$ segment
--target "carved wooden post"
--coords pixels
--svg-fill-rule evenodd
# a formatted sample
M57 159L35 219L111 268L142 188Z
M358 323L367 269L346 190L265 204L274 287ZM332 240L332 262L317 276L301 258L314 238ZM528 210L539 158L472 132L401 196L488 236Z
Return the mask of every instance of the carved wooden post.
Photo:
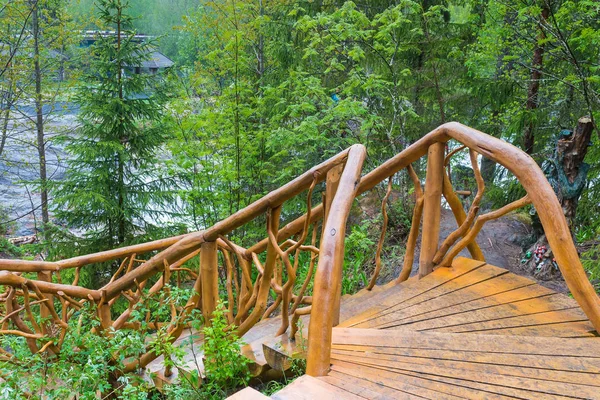
M419 276L422 278L433 271L433 258L437 250L439 237L441 213L441 198L443 186L444 166L444 157L445 143L435 143L428 148L427 169L424 196L423 221L421 247L419 265Z
M331 212L325 223L324 233L320 245L319 261L315 275L311 316L308 335L307 374L313 376L325 376L330 368L332 329L334 325L334 316L339 315L338 290L341 286L346 222L354 199L357 193L363 163L366 156L366 149L361 145L353 145L350 150L347 162L340 180L340 185L337 194L331 203Z
M326 179L325 205L323 223L323 230L325 227L328 215L329 215L331 206L339 185L342 173L344 169L344 164L340 164L328 171ZM336 295L334 313L332 317L333 321L333 326L337 326L339 324L341 295L341 279L336 290Z
M264 273L257 297L256 307L261 309L260 313L261 316L266 309L266 304L269 294L271 280L274 276L277 268L277 262L278 254L273 245L269 241L266 251L267 252L264 267ZM270 210L271 216L271 228L275 237L277 237L280 223L281 206L278 206Z
M112 320L110 307L108 303L104 303L99 306L98 314L100 319L100 324L102 329L108 329L112 324Z
M206 242L202 243L201 252L201 258L200 265L202 280L202 312L205 325L210 325L212 315L216 308L219 299L218 286L218 263L217 244L214 240L213 242Z

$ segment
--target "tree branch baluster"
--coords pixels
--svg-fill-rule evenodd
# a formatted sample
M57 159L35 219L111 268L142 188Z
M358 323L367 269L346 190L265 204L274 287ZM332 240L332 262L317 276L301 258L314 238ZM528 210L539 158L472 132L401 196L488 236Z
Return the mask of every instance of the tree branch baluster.
M375 260L376 266L370 281L366 289L370 291L375 285L381 269L381 254L383 247L388 223L387 206L387 202L389 198L392 191L392 187L393 175L388 178L387 191L382 201L381 208L381 212L383 216L383 221L382 228L380 236L377 247Z

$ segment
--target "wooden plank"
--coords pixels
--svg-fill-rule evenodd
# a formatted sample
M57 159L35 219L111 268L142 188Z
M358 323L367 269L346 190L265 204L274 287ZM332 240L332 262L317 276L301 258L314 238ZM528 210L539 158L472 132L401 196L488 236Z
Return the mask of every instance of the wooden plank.
M518 338L498 335L491 341L489 336L480 334L470 334L442 333L432 332L416 334L410 330L384 330L368 329L334 328L332 338L334 344L375 345L382 347L396 347L401 348L459 350L471 351L472 350L513 354L535 354L557 356L600 357L600 339L595 338L583 339L572 339L522 336Z
M511 397L501 395L491 392L486 392L474 389L467 386L449 385L443 382L439 382L425 377L406 374L402 374L378 368L374 368L362 365L339 361L332 365L332 370L369 381L378 384L387 386L398 389L402 388L405 383L439 393L439 399L447 395L475 400L503 400Z
M358 396L374 400L396 399L401 400L407 400L414 399L409 394L393 389L387 387L383 385L377 385L362 379L357 378L331 371L328 376L320 377L319 379L329 384L352 393Z
M575 398L592 398L599 393L597 387L592 387L547 381L542 381L528 378L514 377L504 375L500 376L480 371L476 373L455 368L447 369L435 366L427 366L411 363L403 363L386 360L386 363L368 362L370 360L347 356L343 361L336 361L334 365L343 362L355 366L367 367L376 369L378 374L385 372L390 372L402 375L402 379L407 376L421 377L458 386L465 386L489 392L513 397L546 400L550 400L558 398L566 398L573 394Z
M329 376L320 378L326 380L333 378L337 379L338 384L342 384L347 387L354 383L358 385L366 391L361 393L368 393L370 399L398 399L406 397L413 400L415 397L435 400L439 399L456 400L461 398L459 397L444 393L437 392L429 389L413 385L403 382L395 382L395 388L390 387L385 384L376 384L366 379L354 377L332 369Z
M562 400L573 399L574 397L568 397L556 395L550 395L542 393L499 386L466 380L459 379L428 374L409 373L406 375L419 377L423 376L434 381L448 385L455 385L461 387L468 387L479 392L487 394L485 398L491 398L491 394L498 396L505 396L514 399L514 398L534 400Z
M434 306L428 307L432 302L440 299L445 296L444 302L446 305L449 299L453 300L455 304L476 299L485 297L526 286L535 285L534 281L519 276L511 273L504 269L487 264L443 285L430 292L427 297L413 299L404 303L403 306L412 307L419 304L419 309L424 311L438 308Z
M457 258L451 267L443 268L438 269L431 274L419 280L414 279L410 279L384 292L377 293L374 297L369 300L362 302L358 302L358 306L353 308L349 307L342 312L342 322L338 327L349 327L374 317L384 312L388 309L396 305L435 288L484 265L486 263L464 258ZM357 315L357 309L361 312Z
M576 322L587 321L585 314L578 308L572 308L556 311L542 312L534 314L523 315L466 324L454 326L431 328L437 332L451 332L455 333L474 332L487 332L507 328L512 328L524 326L544 326L543 330L548 330L548 332L556 332L557 335L549 333L543 336L560 336L560 332L568 331L570 326L563 324L566 322ZM503 333L499 330L498 335ZM558 325L556 328L551 325Z
M483 266L444 283L431 290L420 294L403 302L398 302L375 316L365 319L362 323L353 325L354 327L367 328L377 327L381 328L392 324L400 318L406 318L426 312L437 310L441 307L445 307L463 303L470 300L487 296L489 290L492 294L500 291L509 290L503 286L504 281L500 281L498 285L482 284L508 275L506 270L496 267L488 265ZM478 285L482 285L480 290L475 290L464 295L466 289ZM459 293L463 293L463 296L457 295ZM435 271L431 276L436 276Z
M408 365L412 364L427 367L451 370L457 369L474 371L472 372L477 373L482 372L492 374L552 381L565 383L569 384L600 387L600 374L581 371L568 371L554 370L547 368L533 368L517 365L507 365L490 362L486 363L478 363L470 361L454 360L446 360L438 356L437 353L432 357L427 358L423 357L418 358L392 354L388 354L383 351L379 352L373 352L367 351L361 352L345 350L334 350L332 354L332 360L350 361L363 359L366 364L391 366L395 363L402 363Z
M500 287L496 285L496 290L502 291L499 293L495 293L482 283L469 288L454 292L452 296L445 296L434 299L427 303L419 305L418 309L402 310L385 319L388 323L376 326L377 328L384 329L401 324L412 323L432 319L444 317L450 315L473 311L529 299L538 297L553 293L551 290L542 287L538 285L531 285L505 291ZM495 280L504 278L507 274L503 276L489 281L490 283ZM490 293L487 296L483 293Z
M586 320L587 321L571 322L573 321L541 325L523 326L511 328L506 328L489 330L477 332L479 334L506 335L519 336L517 335L532 336L557 337L568 338L597 338L598 335L590 321Z
M479 364L484 364L533 368L546 370L572 372L588 374L600 374L600 358L579 357L532 354L517 354L493 352L486 352L474 350L465 351L461 350L421 349L346 345L334 345L333 350L334 357L338 352L357 352L371 354L375 356L384 354L408 357L414 362L419 362L420 359L429 359L446 361L467 362Z
M573 310L572 303L567 300L566 296L557 294L534 297L534 298L501 304L489 307L472 310L467 310L433 318L413 322L409 321L398 321L397 326L418 331L425 330L436 330L450 332L459 332L470 331L470 329L462 330L463 326L476 327L480 324L483 326L496 320L512 319L514 317L523 317L522 320L527 321L526 316L531 316L552 311ZM580 317L585 319L585 315L581 313Z
M364 399L364 397L358 396L345 390L329 384L319 379L307 375L303 375L294 381L289 385L280 391L272 395L271 398L277 400L304 400L327 399L346 399L351 400Z

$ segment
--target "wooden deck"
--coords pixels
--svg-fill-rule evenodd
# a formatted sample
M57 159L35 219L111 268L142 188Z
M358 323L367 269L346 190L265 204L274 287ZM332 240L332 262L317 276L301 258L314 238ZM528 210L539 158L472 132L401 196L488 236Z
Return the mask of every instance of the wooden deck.
M369 293L347 299L342 308L342 322L333 332L332 367L328 376L319 378L303 376L271 397L275 399L476 399L600 399L600 339L589 321L574 300L500 268L466 258L458 258L451 268L440 268L422 279L412 278L401 284L381 288L375 293Z

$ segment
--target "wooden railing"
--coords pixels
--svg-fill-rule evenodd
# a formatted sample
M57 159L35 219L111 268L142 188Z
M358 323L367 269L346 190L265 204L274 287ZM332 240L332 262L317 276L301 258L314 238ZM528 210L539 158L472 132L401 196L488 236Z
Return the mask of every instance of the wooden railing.
M292 181L211 227L199 232L55 262L0 260L0 300L4 313L0 333L25 337L32 352L59 353L71 317L87 303L95 306L100 322L99 334L111 334L111 329L135 328L132 316L142 300L169 291L171 286L187 280L194 284L185 306L170 305L170 315L164 320L154 322L154 328L165 327L168 340L175 341L181 334L193 309L200 309L207 325L217 305L220 280L227 300L227 318L241 336L261 320L279 311L282 320L277 335L287 332L294 338L297 319L310 313L307 373L317 376L326 374L329 368L332 329L339 321L346 224L354 198L388 179L387 191L382 204L383 224L376 253L376 266L367 288L374 286L381 268L381 254L387 226L386 202L391 190L392 177L405 168L415 187L415 204L403 267L395 281L399 283L407 279L411 272L419 229L423 219L419 274L424 277L435 268L451 265L453 258L466 247L474 259L483 260L483 254L474 240L483 223L529 203L536 207L559 266L572 293L596 329L600 329L600 302L583 270L557 199L538 166L529 156L509 144L457 123L449 123L440 127L361 178L361 172L366 153L364 146L355 145L313 168ZM503 165L520 180L528 195L520 200L488 214L477 216L484 187L477 163L477 153ZM453 189L445 167L456 151L444 156L445 143L452 139L458 141L468 150L479 189L467 214ZM98 289L83 288L79 282L80 270L86 266L113 260L120 266L106 285ZM244 249L227 236L245 224L264 215L266 220L266 238ZM307 213L279 228L283 203L306 192ZM443 195L457 219L458 229L438 246L441 203ZM126 372L144 367L159 355L149 348L144 354L129 359L119 370ZM427 154L427 173L424 190L411 164ZM325 180L324 202L312 207L313 189ZM297 283L301 252L308 253L305 280ZM74 279L68 284L61 281L67 269L74 270ZM33 309L49 320L52 326L40 325ZM201 268L195 269L187 264L198 255ZM128 305L119 315L114 308L117 301ZM305 294L314 276L312 297ZM269 298L271 289L276 294L269 306ZM0 359L12 357L0 352Z
M458 123L452 122L440 126L400 153L363 177L355 195L360 195L386 179L390 179L401 170L406 169L415 185L416 202L403 267L397 282L407 279L410 274L414 257L415 246L422 218L422 238L419 263L419 276L423 277L432 272L434 268L448 266L461 250L467 247L473 259L484 260L483 254L475 242L475 238L485 222L499 217L528 204L533 204L538 214L557 263L570 291L595 328L600 333L600 300L584 271L559 202L553 190L536 162L526 153L503 141ZM315 278L312 311L308 337L307 373L314 376L322 376L329 372L332 328L336 325L335 316L339 314L339 303L335 297L342 278L342 272L340 266L343 253L343 237L338 237L326 243L327 236L322 239L321 251L339 255L334 259L320 258ZM477 163L477 154L499 163L516 176L527 193L523 198L492 212L478 216L479 204L485 188ZM450 159L456 152L445 155L445 144L452 139L463 145L456 150L468 149L478 191L467 214L452 187L446 168ZM438 246L442 195L446 199L457 221L458 228ZM410 164L427 154L427 170L424 191ZM347 210L340 210L336 221L347 219ZM334 228L332 220L327 219L327 227L331 223L333 229L344 226L339 223ZM339 202L345 204L352 199L345 199L339 198ZM381 246L386 223L377 249ZM347 193L340 184L339 193Z
M306 279L297 295L292 293L296 280L300 252L309 252L312 270L320 252L316 243L318 230L317 223L336 201L335 189L340 174L342 183L350 179L358 181L366 154L365 146L355 145L313 168L292 181L204 231L54 262L15 260L0 260L0 303L3 307L1 335L15 335L24 337L33 353L46 351L56 354L60 352L71 317L88 303L96 308L100 324L99 334L111 334L112 330L137 327L132 321L132 315L142 302L170 290L171 285L193 281L190 297L184 306L164 304L171 308L169 319L150 322L150 328L166 327L167 340L175 341L180 335L192 310L201 308L205 323L209 324L219 298L219 279L224 280L227 296L227 317L230 323L236 326L238 334L242 335L263 318L269 317L278 307L283 317L279 332L284 333L288 328L291 320L310 311L311 296L304 295L311 276ZM257 218L266 215L267 237L249 248L244 248L232 242L227 236L230 232ZM81 268L112 260L119 261L119 266L107 284L98 290L80 286ZM306 191L307 213L279 229L279 221L283 203L302 193ZM128 372L144 367L160 354L149 348L142 356L129 357L119 370ZM312 208L311 201L314 187L325 179L327 183L325 203ZM200 268L196 270L186 264L197 255L200 259ZM74 269L74 279L67 284L62 279L68 269ZM117 301L129 305L118 315L114 306ZM277 295L273 304L267 309L271 288ZM40 317L50 319L50 327L39 323ZM0 354L0 359L10 359L11 354ZM343 191L340 195L345 199L350 193ZM310 245L305 243L310 233ZM221 252L221 268L218 266ZM308 303L309 308L300 308Z

